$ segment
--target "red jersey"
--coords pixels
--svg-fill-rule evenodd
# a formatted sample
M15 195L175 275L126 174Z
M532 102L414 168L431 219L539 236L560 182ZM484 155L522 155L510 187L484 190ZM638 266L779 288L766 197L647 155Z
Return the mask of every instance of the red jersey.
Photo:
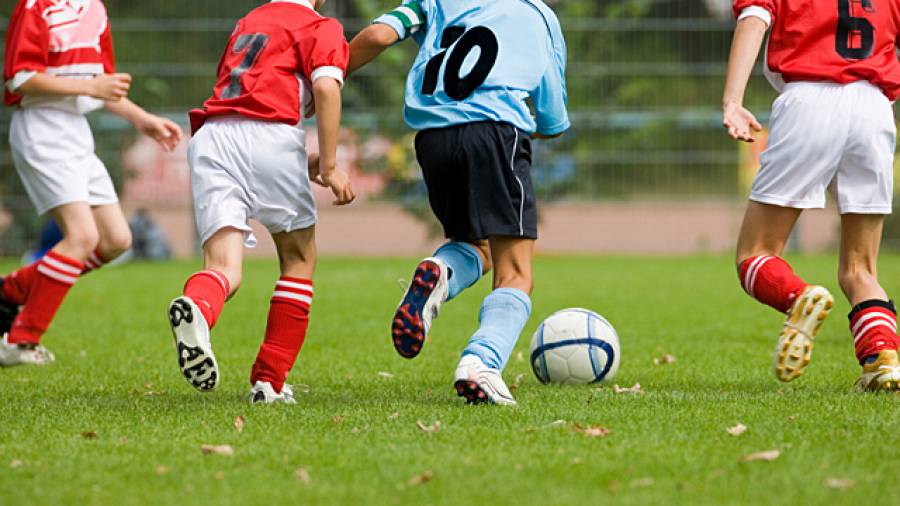
M864 80L878 87L893 101L900 97L900 65L895 48L900 28L900 3L893 0L734 0L734 15L739 16L748 8L764 9L769 14L771 31L767 49L767 77L778 90L785 82L800 81L829 81L843 84Z
M75 102L75 98L30 97L23 103L23 96L13 92L37 72L67 77L88 78L115 71L113 47L106 8L101 0L19 0L9 22L7 33L4 66L5 104L10 106L38 103L42 105Z
M297 125L303 117L304 102L311 100L311 83L321 77L330 77L343 82L349 59L349 49L342 26L337 20L321 16L304 0L274 0L250 12L238 22L219 64L218 75L213 96L205 102L203 108L190 112L192 131L196 132L209 117L237 114L248 118Z

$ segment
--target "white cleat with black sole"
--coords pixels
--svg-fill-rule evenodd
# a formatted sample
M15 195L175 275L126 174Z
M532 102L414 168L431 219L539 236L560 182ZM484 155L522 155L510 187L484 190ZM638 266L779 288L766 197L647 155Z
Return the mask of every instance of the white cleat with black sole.
M467 404L474 404L489 403L499 405L517 405L516 400L512 396L502 377L501 372L497 369L487 367L476 355L464 355L459 363L454 376L454 385L458 395L466 399Z
M206 392L215 389L220 380L219 370L211 347L209 326L195 302L188 297L182 295L171 302L168 309L168 315L173 334L178 355L178 363L184 377L194 388L202 392Z
M8 335L4 333L2 341L0 341L0 367L9 367L21 365L47 365L55 361L55 355L43 346L36 344L10 344L8 341Z
M296 404L292 388L289 384L284 384L280 393L275 392L271 384L268 382L257 381L252 388L248 396L248 401L251 403L274 404L278 403L289 404Z

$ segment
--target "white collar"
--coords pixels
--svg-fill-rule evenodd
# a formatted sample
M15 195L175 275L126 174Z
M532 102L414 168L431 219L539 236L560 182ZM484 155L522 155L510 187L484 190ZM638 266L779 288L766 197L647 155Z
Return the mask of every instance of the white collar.
M315 10L308 0L270 0L271 3L278 2L284 2L297 4L305 6L311 9Z

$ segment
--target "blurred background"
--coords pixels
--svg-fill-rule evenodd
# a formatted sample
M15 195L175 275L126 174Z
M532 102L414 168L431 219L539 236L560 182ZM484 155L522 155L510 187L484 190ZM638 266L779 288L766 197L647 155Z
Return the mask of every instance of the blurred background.
M539 250L545 253L625 253L686 254L730 251L763 143L740 145L727 139L721 127L720 97L733 25L730 0L563 0L548 2L559 14L569 47L568 87L573 128L563 139L535 143L533 176L542 210ZM349 208L332 209L327 192L320 193L319 247L324 254L394 255L423 253L441 239L428 209L425 190L412 150L413 134L401 120L405 75L417 47L410 40L347 80L340 163L351 175L362 199ZM168 116L187 128L187 111L200 105L211 92L218 60L236 20L262 0L158 0L147 2L106 0L114 35L118 70L135 76L130 98L151 111ZM172 256L194 256L199 249L193 223L185 142L175 154L165 154L122 121L101 111L90 116L98 151L115 180L122 203L137 228L150 227L150 247L164 242ZM0 119L0 256L17 256L36 248L45 221L35 214L11 163L7 139L10 109L2 109ZM833 210L806 213L791 244L795 251L816 252L835 245L838 220ZM342 21L349 39L377 15L395 6L396 0L330 0L324 12ZM745 103L765 122L775 94L757 68ZM887 246L900 246L900 227L889 221ZM0 15L10 16L16 1L1 0ZM252 254L272 255L271 244L264 241ZM312 151L316 151L314 125L309 125ZM5 37L6 16L0 22Z

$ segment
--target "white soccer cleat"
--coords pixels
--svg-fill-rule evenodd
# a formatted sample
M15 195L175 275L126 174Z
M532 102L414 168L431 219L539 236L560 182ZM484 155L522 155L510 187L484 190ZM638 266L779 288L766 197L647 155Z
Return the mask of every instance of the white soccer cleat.
M248 396L249 403L258 403L271 404L275 403L296 404L296 401L291 386L287 384L284 384L280 393L276 393L269 382L257 381L252 388Z
M12 344L8 343L8 335L4 333L2 341L0 341L0 366L5 367L10 367L20 365L47 365L55 361L55 355L42 345L25 343L19 344Z
M458 396L465 398L468 404L490 403L500 405L517 405L505 383L499 370L487 367L476 355L464 355L460 361L455 373L455 386Z
M394 315L391 332L394 346L398 353L405 358L414 358L420 353L433 321L438 316L441 305L446 301L448 294L448 267L443 261L435 257L428 257L419 263L412 279Z
M198 307L189 297L182 296L173 300L169 306L168 315L175 341L178 357L179 366L185 379L197 390L204 392L213 390L218 384L220 376L217 364L211 347L209 326Z
M806 287L788 312L786 320L776 346L773 369L776 376L780 381L788 382L800 377L810 362L815 338L823 323L833 306L835 300L826 288L819 286L811 285Z

